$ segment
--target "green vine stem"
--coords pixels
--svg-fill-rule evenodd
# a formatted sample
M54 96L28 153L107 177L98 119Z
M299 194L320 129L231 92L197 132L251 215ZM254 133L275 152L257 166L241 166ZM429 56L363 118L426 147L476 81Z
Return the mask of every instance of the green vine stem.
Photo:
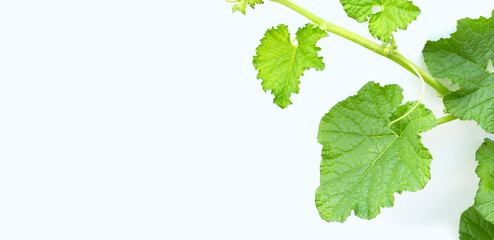
M316 24L322 29L347 39L360 45L393 61L397 63L412 73L417 76L422 76L425 82L436 90L442 97L450 92L450 90L438 81L430 74L410 61L399 53L395 51L390 52L389 49L350 31L328 22L325 20L307 10L295 4L288 0L270 0L270 1L279 3L295 11L304 16ZM419 74L414 69L415 68Z
M440 125L454 120L458 119L458 118L452 115L448 115L437 119L436 122L437 120L437 125Z

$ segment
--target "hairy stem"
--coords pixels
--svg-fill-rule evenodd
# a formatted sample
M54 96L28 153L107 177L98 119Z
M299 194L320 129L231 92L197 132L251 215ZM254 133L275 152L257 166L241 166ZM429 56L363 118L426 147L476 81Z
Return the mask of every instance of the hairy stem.
M449 89L438 81L427 72L416 65L397 52L393 52L385 51L386 48L376 43L350 31L328 22L320 17L297 5L288 0L270 0L270 1L279 3L301 14L316 24L322 29L340 36L358 44L397 63L415 75L419 77L413 68L417 69L422 76L425 82L436 90L439 94L443 96L450 92Z
M458 119L458 118L452 115L448 115L437 119L437 125L440 125L454 120Z

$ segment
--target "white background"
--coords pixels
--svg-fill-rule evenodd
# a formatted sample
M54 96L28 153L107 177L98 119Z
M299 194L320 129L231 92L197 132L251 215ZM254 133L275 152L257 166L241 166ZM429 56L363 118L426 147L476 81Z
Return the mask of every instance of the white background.
M288 24L292 32L309 21L284 7L270 2L249 11L247 15L231 14L232 5L223 1L94 0L76 1L5 0L0 2L0 240L30 239L229 239L402 239L456 239L460 214L472 204L478 181L475 175L474 153L487 134L474 123L455 121L438 127L423 135L423 141L433 154L432 179L423 191L396 195L395 207L383 209L381 214L371 221L350 217L344 224L323 222L314 206L314 193L319 181L320 146L316 141L319 119L336 103L353 94L370 79L383 84L398 83L404 88L405 100L416 100L420 94L419 80L393 62L332 34L319 42L327 66L324 72L308 71L302 79L300 94L292 97L294 104L284 111L272 104L272 95L264 93L251 63L254 52L266 29L281 23ZM456 20L465 17L489 16L494 4L493 0L415 0L423 12L407 31L400 31L396 36L400 52L423 67L421 52L426 40L446 37L455 30ZM295 2L332 22L370 38L367 26L348 18L337 0L299 0ZM442 115L442 104L432 89L428 88L424 102L438 117Z

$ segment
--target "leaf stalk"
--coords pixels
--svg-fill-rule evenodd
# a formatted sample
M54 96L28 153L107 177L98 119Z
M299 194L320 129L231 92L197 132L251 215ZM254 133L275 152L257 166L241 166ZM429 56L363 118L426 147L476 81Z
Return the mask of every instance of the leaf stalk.
M437 121L437 125L440 125L454 120L458 119L458 118L452 115L446 115L446 116L439 118L435 121Z

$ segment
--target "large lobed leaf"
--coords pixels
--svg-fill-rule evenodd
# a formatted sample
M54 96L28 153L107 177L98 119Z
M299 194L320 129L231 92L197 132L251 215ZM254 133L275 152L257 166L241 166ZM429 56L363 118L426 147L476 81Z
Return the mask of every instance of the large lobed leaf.
M320 187L316 190L316 204L322 218L327 221L333 221L344 222L353 209L356 216L367 219L375 218L380 212L380 208L393 206L394 200L394 193L400 193L404 191L416 191L423 188L430 178L430 165L432 158L427 148L422 145L419 134L436 126L436 120L432 112L421 105L405 118L389 126L392 121L402 116L417 103L412 101L400 106L403 100L402 89L396 85L389 85L382 87L378 83L370 82L361 88L357 95L348 98L335 105L321 120L318 137L318 141L323 147L322 154Z
M415 20L420 13L420 9L414 5L411 1L403 0L340 0L348 16L355 19L359 22L364 22L369 21L369 30L372 35L382 41L387 42L391 42L392 34L399 29L406 30L409 23ZM380 11L373 13L373 8L379 7Z
M448 111L455 116L463 120L474 120L487 132L494 133L494 74L488 70L488 63L494 59L494 16L488 19L482 17L478 19L466 18L458 21L457 30L450 38L427 42L423 52L424 58L430 72L437 78L446 78L459 85L460 89L445 96L443 101Z
M269 29L261 41L261 45L256 50L256 56L254 56L253 64L258 72L257 78L262 80L262 84L264 91L270 91L275 96L274 101L279 107L284 108L291 104L290 98L291 94L299 92L300 77L303 76L304 71L313 68L317 70L323 70L325 67L321 57L317 55L320 48L315 45L322 38L328 36L326 32L311 24L308 24L304 27L299 29L296 34L296 44L292 43L287 25L280 25L276 28Z

